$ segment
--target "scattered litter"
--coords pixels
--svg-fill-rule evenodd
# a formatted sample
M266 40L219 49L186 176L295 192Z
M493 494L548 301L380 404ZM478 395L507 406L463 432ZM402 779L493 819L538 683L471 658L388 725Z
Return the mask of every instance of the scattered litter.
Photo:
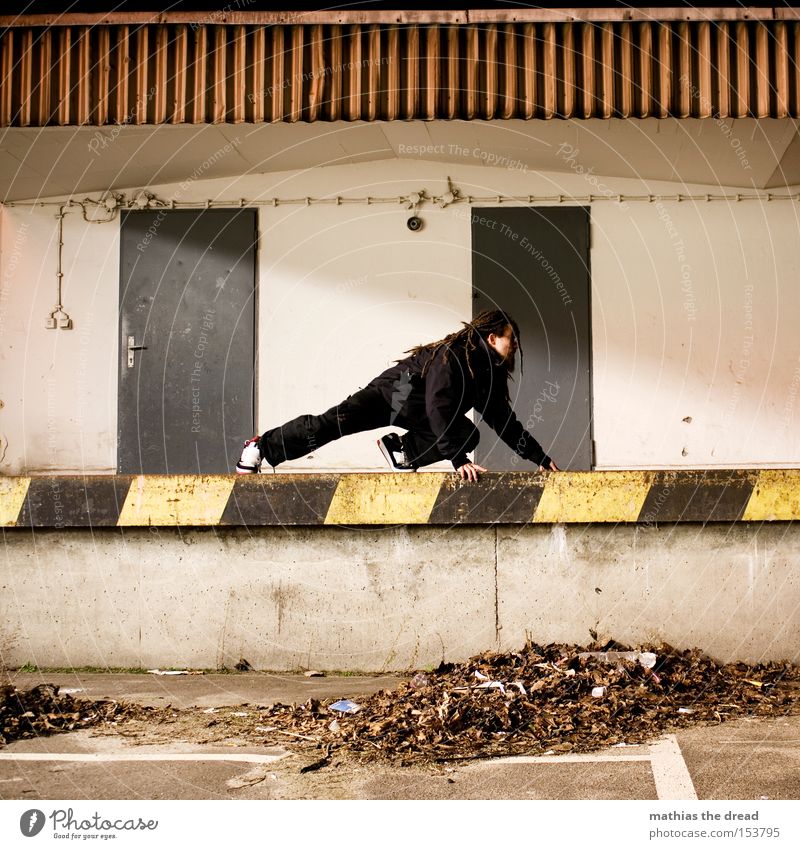
M308 670L303 673L305 677L309 678L316 677L324 677L326 673L316 670Z
M605 651L579 652L578 657L582 659L589 658L593 658L605 663L618 663L622 661L637 662L643 667L647 669L651 669L656 665L657 659L657 655L652 652L624 651L610 650L612 651Z
M245 659L241 658L238 663L234 667L236 671L242 672L253 671L253 668L249 662Z
M681 714L693 714L694 710L690 708L683 707L679 707L681 708L678 708L678 713Z
M329 730L335 733L337 733L341 730L341 726L338 720L333 720L328 726Z
M211 708L204 709L202 712L205 714L211 714L216 713L218 709L213 707L209 707Z
M146 671L151 674L162 676L196 675L200 675L205 674L201 671L189 670L169 670L151 669Z
M229 716L238 717L246 717L249 715L248 712L233 712L229 714L231 715Z
M764 683L759 681L748 679L744 679L745 682L754 686L758 688L762 688L764 685Z
M348 699L343 700L340 700L330 705L329 708L335 711L347 714L357 714L361 709L360 705Z
M317 743L319 742L319 738L292 732L276 729L275 733Z
M455 691L482 690L497 689L504 695L507 688L516 688L523 696L528 694L522 682L518 681L514 681L509 683L493 680L476 670L473 675L482 683L476 685L457 687L452 688ZM425 686L429 685L427 677ZM572 675L575 671L569 670Z
M417 690L429 686L429 679L424 673L420 672L413 676L410 683L411 687Z
M606 686L597 686L592 689L591 694L593 698L603 698L606 693Z
M503 683L499 681L486 681L471 688L477 690L496 689L505 695L505 687Z
M72 695L78 693L86 692L86 688L60 688L59 691L62 695Z

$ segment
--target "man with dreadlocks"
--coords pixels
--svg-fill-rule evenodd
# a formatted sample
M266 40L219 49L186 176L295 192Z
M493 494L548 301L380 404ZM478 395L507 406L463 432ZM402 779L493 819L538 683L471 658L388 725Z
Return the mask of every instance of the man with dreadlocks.
M417 346L366 386L321 415L303 415L246 442L236 470L240 473L258 473L263 460L273 467L285 461L299 458L336 438L393 424L408 431L402 436L393 432L378 440L378 445L393 471L412 471L444 459L451 461L463 480L476 480L484 468L470 461L467 455L479 442L479 431L465 415L473 408L520 457L536 463L540 469L558 471L558 467L516 417L510 406L508 381L515 367L515 357L519 344L519 327L512 317L501 310L490 310L463 324L463 328L436 342Z

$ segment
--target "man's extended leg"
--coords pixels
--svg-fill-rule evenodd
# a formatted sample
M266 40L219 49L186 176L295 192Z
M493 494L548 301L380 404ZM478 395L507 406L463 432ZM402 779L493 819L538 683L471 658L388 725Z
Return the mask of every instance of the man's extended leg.
M412 423L404 424L399 418L396 422L402 427L410 427L409 431L402 438L403 449L409 461L416 466L425 466L445 459L437 447L437 437L430 431ZM479 429L464 415L458 420L450 424L455 441L462 447L464 453L471 452L478 444L480 437Z
M275 466L283 462L301 457L340 437L385 426L389 423L391 408L378 390L370 386L355 393L320 415L302 415L276 428L266 431L259 440L261 455L270 465Z

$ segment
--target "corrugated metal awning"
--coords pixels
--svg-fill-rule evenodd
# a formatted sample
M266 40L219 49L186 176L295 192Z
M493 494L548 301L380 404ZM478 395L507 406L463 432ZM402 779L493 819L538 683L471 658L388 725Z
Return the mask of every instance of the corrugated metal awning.
M800 117L800 24L794 20L738 20L603 21L515 21L471 24L308 23L299 25L150 23L8 27L1 38L0 126L17 126L382 120L697 117Z

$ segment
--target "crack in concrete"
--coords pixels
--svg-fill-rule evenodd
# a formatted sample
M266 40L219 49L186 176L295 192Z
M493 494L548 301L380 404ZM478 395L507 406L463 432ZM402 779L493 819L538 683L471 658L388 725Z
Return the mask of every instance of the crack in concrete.
M495 611L495 640L498 645L500 641L500 630L501 630L499 614L499 600L498 577L498 526L495 524L494 557L494 565Z

